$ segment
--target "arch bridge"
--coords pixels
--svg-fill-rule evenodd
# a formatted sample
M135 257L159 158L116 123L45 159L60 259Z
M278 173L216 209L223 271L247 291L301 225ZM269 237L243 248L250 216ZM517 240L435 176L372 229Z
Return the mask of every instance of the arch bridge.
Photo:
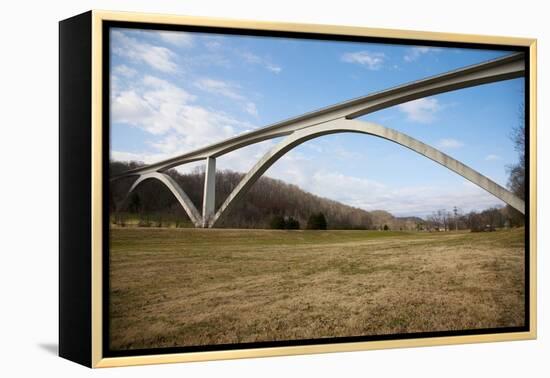
M111 178L111 182L126 177L138 177L127 193L127 197L145 180L153 179L161 182L171 191L196 227L214 227L235 205L266 170L291 149L309 140L325 135L344 132L361 133L385 139L412 150L440 164L470 181L503 201L523 214L525 213L525 202L505 188L485 176L437 149L398 131L373 123L356 120L360 116L403 103L430 96L460 89L517 78L525 75L525 62L523 53L517 53L409 83L337 104L282 121L169 159L127 171ZM249 145L283 136L287 137L264 155L241 180L216 212L215 206L215 194L216 158ZM165 171L180 165L201 160L206 161L206 166L202 212L198 210L181 187Z

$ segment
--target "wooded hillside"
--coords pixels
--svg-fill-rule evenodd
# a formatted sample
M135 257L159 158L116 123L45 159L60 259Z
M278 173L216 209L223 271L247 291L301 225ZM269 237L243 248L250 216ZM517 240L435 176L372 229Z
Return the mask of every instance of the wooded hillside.
M382 229L386 224L392 229L416 229L416 220L396 218L384 211L369 212L308 193L297 186L267 177L262 177L252 187L242 200L223 219L218 227L251 228L269 228L271 220L276 216L291 217L299 221L300 228L305 228L309 217L313 214L323 213L326 218L328 229ZM111 213L132 213L153 218L158 217L181 219L183 223L190 221L168 189L161 183L151 180L142 183L133 195L124 202L124 196L135 178L116 180L111 189ZM202 208L202 200L204 180L204 171L200 170L187 174L182 174L175 170L166 172L177 181L199 210ZM216 207L217 209L243 177L242 173L225 170L216 173ZM110 162L110 172L111 176L139 166L137 162Z

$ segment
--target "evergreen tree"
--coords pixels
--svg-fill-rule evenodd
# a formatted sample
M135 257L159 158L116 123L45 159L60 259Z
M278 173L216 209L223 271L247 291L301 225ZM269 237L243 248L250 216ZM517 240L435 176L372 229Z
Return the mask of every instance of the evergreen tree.
M285 222L285 228L291 230L300 229L300 225L298 220L297 220L291 216L286 219Z
M327 223L325 215L321 212L317 213L315 213L311 215L310 216L307 223L307 229L318 230L326 230L327 228Z
M273 229L285 229L285 220L283 216L277 215L275 216L273 216L270 222L270 228Z

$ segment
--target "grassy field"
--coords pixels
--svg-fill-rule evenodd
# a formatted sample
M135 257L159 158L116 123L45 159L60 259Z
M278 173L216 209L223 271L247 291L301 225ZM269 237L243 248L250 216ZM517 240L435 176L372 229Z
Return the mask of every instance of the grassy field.
M149 348L310 338L519 326L524 324L524 229L518 229L486 233L420 233L361 231L299 231L112 228L110 271L111 286L110 291L111 349Z

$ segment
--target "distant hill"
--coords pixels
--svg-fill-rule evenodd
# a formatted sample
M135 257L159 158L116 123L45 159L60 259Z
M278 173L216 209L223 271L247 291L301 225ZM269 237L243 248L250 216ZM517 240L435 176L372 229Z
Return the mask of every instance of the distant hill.
M308 219L311 214L322 212L326 217L329 229L381 229L386 225L393 230L416 230L416 222L424 222L419 218L397 218L385 211L367 211L314 195L301 189L295 185L267 177L261 177L239 203L222 220L219 227L252 228L269 228L271 219L275 216L291 216L299 221L301 228L305 228ZM135 178L129 178L116 181L111 190L111 213L122 212L130 212L189 220L168 189L162 184L153 180L142 183L131 198L124 202L124 196ZM192 173L182 174L173 169L167 172L183 189L198 209L202 209L202 200L204 180L204 171L199 169ZM240 181L244 174L227 170L216 172L216 208L218 208ZM129 169L138 167L143 164L132 162L123 162L113 161L110 165L110 174L115 175Z
M382 210L369 211L373 224L379 227L386 225L392 230L416 230L420 228L420 225L424 225L426 221L419 217L395 217L390 213L386 211Z

